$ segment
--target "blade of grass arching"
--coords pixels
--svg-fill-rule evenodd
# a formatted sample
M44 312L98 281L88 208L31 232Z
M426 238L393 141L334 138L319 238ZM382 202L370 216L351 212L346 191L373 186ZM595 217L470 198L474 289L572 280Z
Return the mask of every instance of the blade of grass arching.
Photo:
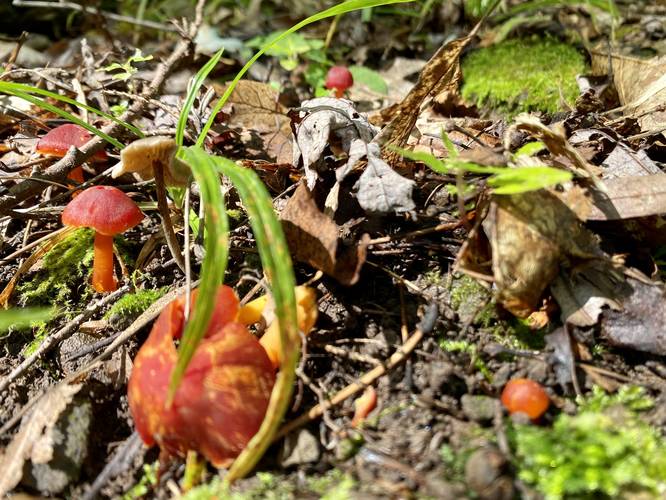
M201 147L214 121L215 117L227 101L237 84L253 64L268 50L280 41L289 35L312 23L331 17L350 12L376 6L400 3L407 3L414 0L348 0L330 8L313 15L298 23L271 40L265 45L245 64L232 81L216 104L211 114L199 135L197 139L197 145Z
M28 85L10 82L0 82L0 92L4 92L15 96L14 92L17 91L29 94L35 94L51 98L58 101L63 102L103 117L120 125L136 135L140 138L144 137L143 132L136 127L110 114L71 98L43 89L33 87Z
M11 91L10 94L25 100L39 107L52 112L86 129L92 133L100 137L118 149L123 149L124 145L112 137L93 126L87 123L74 115L43 100L26 93L18 91Z
M196 306L192 310L190 318L185 327L178 353L176 365L172 373L167 398L167 405L171 404L177 388L195 351L205 332L214 308L217 287L223 280L228 258L228 220L221 192L221 183L212 158L199 148L191 147L182 150L182 157L191 168L195 179L200 187L202 202L204 206L206 235L204 241L205 254L201 268Z
M18 328L28 326L34 322L45 321L51 318L54 313L54 310L49 308L20 308L0 311L0 332L4 332L11 327Z
M256 173L251 170L240 167L228 159L216 157L215 164L219 171L230 179L237 190L248 213L251 226L256 240L264 271L268 277L275 306L276 317L279 323L282 346L282 360L264 420L260 429L233 463L225 479L230 482L243 477L251 471L272 441L273 437L285 414L291 398L299 353L300 339L298 331L294 290L295 282L290 255L281 225L273 209L271 197Z
M214 54L204 66L202 66L193 79L181 110L177 125L175 138L176 142L179 147L183 146L184 134L188 117L196 97L207 76L218 63L223 53L224 47Z

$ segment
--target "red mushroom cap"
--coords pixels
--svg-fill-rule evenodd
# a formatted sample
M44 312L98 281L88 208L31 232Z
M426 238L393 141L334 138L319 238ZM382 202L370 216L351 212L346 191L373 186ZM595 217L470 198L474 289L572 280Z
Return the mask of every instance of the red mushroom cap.
M71 146L79 148L85 144L92 138L92 134L84 128L76 124L65 124L52 129L39 140L35 151L41 154L61 157L65 156ZM103 149L93 155L93 159L97 161L106 161L107 155Z
M173 340L181 336L184 325L184 297L178 298L166 306L155 323L148 338L136 356L128 387L128 400L137 430L144 442L149 445L158 444L162 451L172 455L184 456L190 450L197 451L218 467L227 466L244 448L260 427L265 415L275 378L275 373L267 354L254 336L241 324L235 321L239 307L237 298L231 288L222 285L218 290L213 317L203 340L198 346L177 390L171 408L165 405L171 375L177 359L177 352ZM196 300L196 290L192 295L193 305Z
M341 93L353 85L353 77L350 71L344 66L333 66L328 71L325 82L325 87L329 89L335 89Z
M117 188L110 186L93 186L83 191L66 206L62 214L62 221L64 225L80 227L89 227L104 235L113 235L121 233L137 225L145 216L135 203L130 198Z
M523 413L533 420L539 418L548 408L550 404L550 399L548 395L541 385L533 380L522 378L510 380L504 388L501 397L501 402L511 414L516 413Z

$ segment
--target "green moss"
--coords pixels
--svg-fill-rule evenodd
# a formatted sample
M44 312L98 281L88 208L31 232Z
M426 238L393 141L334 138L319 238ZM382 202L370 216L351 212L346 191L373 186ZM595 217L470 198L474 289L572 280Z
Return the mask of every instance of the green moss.
M146 310L151 305L160 298L168 291L168 286L154 290L150 289L139 290L134 293L129 293L125 295L114 304L107 312L103 318L107 319L115 316L135 318Z
M666 443L660 432L639 419L638 412L651 406L653 402L645 394L641 388L625 387L615 395L610 396L597 389L592 396L580 402L578 415L573 416L562 414L556 418L552 428L523 425L515 426L512 437L520 479L535 486L548 500L567 498L624 498L629 491L646 493L662 499L666 492Z
M320 496L321 500L345 500L353 498L352 493L356 483L352 477L335 468L322 476L309 478L307 483L310 490Z
M44 257L41 262L42 266L32 279L21 284L17 288L18 295L22 305L55 305L70 309L72 301L75 297L74 290L84 282L91 270L93 257L93 231L88 229L79 229L52 248ZM87 286L83 293L90 293ZM78 303L80 299L76 297Z
M572 105L579 93L575 77L586 70L585 58L573 47L548 38L526 38L508 40L492 46L475 50L465 57L462 63L463 77L462 96L467 100L475 103L480 107L489 107L503 113L512 115L525 111L540 111L552 113L561 109L561 98Z
M457 312L462 322L471 322L476 325L484 327L488 327L497 320L494 303L492 303L490 291L472 277L464 274L452 275L450 279L450 291L449 298L451 307Z

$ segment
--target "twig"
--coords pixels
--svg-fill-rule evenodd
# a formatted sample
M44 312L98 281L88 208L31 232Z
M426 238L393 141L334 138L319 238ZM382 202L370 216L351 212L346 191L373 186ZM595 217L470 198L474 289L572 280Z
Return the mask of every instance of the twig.
M360 392L380 377L406 360L422 339L424 335L430 332L434 327L438 315L437 304L434 302L429 305L423 318L417 326L415 331L401 347L382 365L374 368L362 376L359 381L350 384L341 390L330 399L313 407L306 413L286 424L277 432L274 438L276 440L283 437L292 431L321 416L327 410L340 404L348 398Z
M43 0L13 0L12 5L16 7L40 8L64 9L78 11L87 14L101 15L104 18L119 22L124 22L153 29L172 32L177 31L176 27L169 25L148 20L138 19L132 17L120 15L115 13L87 7L87 6L71 2L66 2L61 0L58 2L54 2Z
M15 368L5 377L0 382L0 393L6 390L10 384L23 374L38 360L59 343L66 339L76 332L79 326L90 318L99 310L117 299L129 290L129 286L125 285L97 302L89 307L58 331L46 338L38 348L27 358Z

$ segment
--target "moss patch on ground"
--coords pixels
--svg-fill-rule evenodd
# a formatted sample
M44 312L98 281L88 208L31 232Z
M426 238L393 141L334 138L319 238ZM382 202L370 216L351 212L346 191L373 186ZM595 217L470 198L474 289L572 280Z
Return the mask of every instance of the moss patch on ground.
M146 310L152 304L164 295L168 291L167 287L156 289L147 289L139 290L134 293L129 293L120 298L107 312L103 318L110 319L116 316L124 318L136 318Z
M462 65L463 77L462 96L467 100L475 103L480 107L487 107L510 116L525 111L540 111L552 113L562 109L561 100L572 105L579 94L575 76L586 71L586 63L583 55L573 47L549 38L522 38L508 40L492 46L473 51L463 59Z
M56 245L43 257L40 268L31 279L20 284L17 289L21 305L55 305L69 310L74 296L74 290L84 282L90 272L93 258L93 231L89 229L80 229L71 234Z
M578 414L573 416L560 414L555 420L552 428L524 425L515 426L512 433L519 477L524 481L535 486L547 500L570 498L626 498L629 492L646 494L642 498L662 498L666 491L666 442L658 430L648 425L639 418L639 413L655 404L640 387L623 386L615 395L608 395L596 387L591 396L580 402Z

